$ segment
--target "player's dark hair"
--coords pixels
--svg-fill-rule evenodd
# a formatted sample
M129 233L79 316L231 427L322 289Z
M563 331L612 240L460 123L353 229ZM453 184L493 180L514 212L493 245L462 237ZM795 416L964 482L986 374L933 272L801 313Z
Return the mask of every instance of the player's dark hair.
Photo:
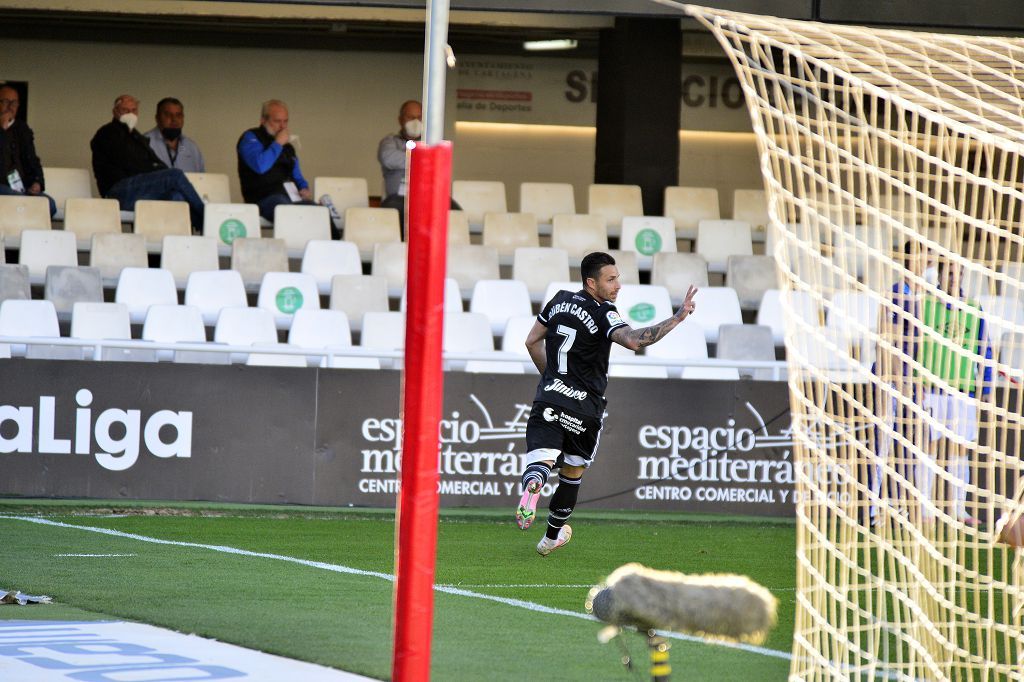
M615 265L616 263L612 256L603 252L593 252L586 255L581 262L581 276L584 286L588 278L598 279L601 268L607 265Z
M161 109L164 105L169 104L176 105L184 109L182 102L176 98L172 97L165 97L158 102L156 106L156 113L159 114Z

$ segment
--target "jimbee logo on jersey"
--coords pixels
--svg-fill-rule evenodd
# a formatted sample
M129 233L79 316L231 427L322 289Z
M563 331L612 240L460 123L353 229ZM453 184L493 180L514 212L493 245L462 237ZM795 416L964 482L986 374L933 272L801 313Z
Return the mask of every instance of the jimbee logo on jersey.
M606 313L606 318L610 326L614 327L618 325L624 324L624 321L616 310L611 310Z

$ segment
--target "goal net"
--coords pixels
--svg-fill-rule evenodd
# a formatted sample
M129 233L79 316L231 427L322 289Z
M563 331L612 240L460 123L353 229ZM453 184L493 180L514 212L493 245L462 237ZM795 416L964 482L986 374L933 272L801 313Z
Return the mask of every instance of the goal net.
M741 78L756 135L772 220L767 251L777 259L787 325L786 343L798 477L797 607L791 680L1024 680L1024 602L1021 551L1011 543L1024 502L1021 450L1024 307L1022 285L1024 178L1024 40L929 34L793 21L685 6L685 10L715 34Z

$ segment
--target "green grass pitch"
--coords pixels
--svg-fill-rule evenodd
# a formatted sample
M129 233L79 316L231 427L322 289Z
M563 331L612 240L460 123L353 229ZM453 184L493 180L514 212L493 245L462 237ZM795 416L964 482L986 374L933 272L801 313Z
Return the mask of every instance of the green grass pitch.
M0 608L0 619L49 618L67 619L108 618L137 620L383 679L390 674L393 583L377 575L393 572L394 516L387 511L201 504L51 502L0 499L0 588L53 596L56 605ZM779 601L779 622L760 651L681 640L672 641L671 661L677 680L786 680L792 636L795 592L795 533L792 521L682 515L581 512L573 517L574 535L571 543L544 559L533 551L544 523L524 533L516 528L510 512L454 510L441 513L435 583L473 593L436 592L431 676L438 680L647 680L645 641L633 633L622 639L638 666L631 673L621 664L621 647L596 641L602 624L567 614L533 610L501 600L517 600L583 615L587 589L620 565L634 560L655 568L693 573L726 572L746 574L770 589ZM88 530L27 522L13 516L30 516L82 527L109 529L167 541L226 547L302 560L306 563L107 535ZM307 562L320 562L365 573L342 572ZM61 554L120 554L129 556L75 557Z

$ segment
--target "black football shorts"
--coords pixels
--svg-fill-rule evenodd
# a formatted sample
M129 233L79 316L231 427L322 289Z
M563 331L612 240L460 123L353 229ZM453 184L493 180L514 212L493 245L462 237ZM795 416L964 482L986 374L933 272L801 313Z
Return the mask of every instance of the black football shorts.
M556 460L556 466L564 465L589 467L595 456L598 448L602 426L602 420L580 415L551 404L535 401L527 424L526 435L528 454L527 464L538 461Z

